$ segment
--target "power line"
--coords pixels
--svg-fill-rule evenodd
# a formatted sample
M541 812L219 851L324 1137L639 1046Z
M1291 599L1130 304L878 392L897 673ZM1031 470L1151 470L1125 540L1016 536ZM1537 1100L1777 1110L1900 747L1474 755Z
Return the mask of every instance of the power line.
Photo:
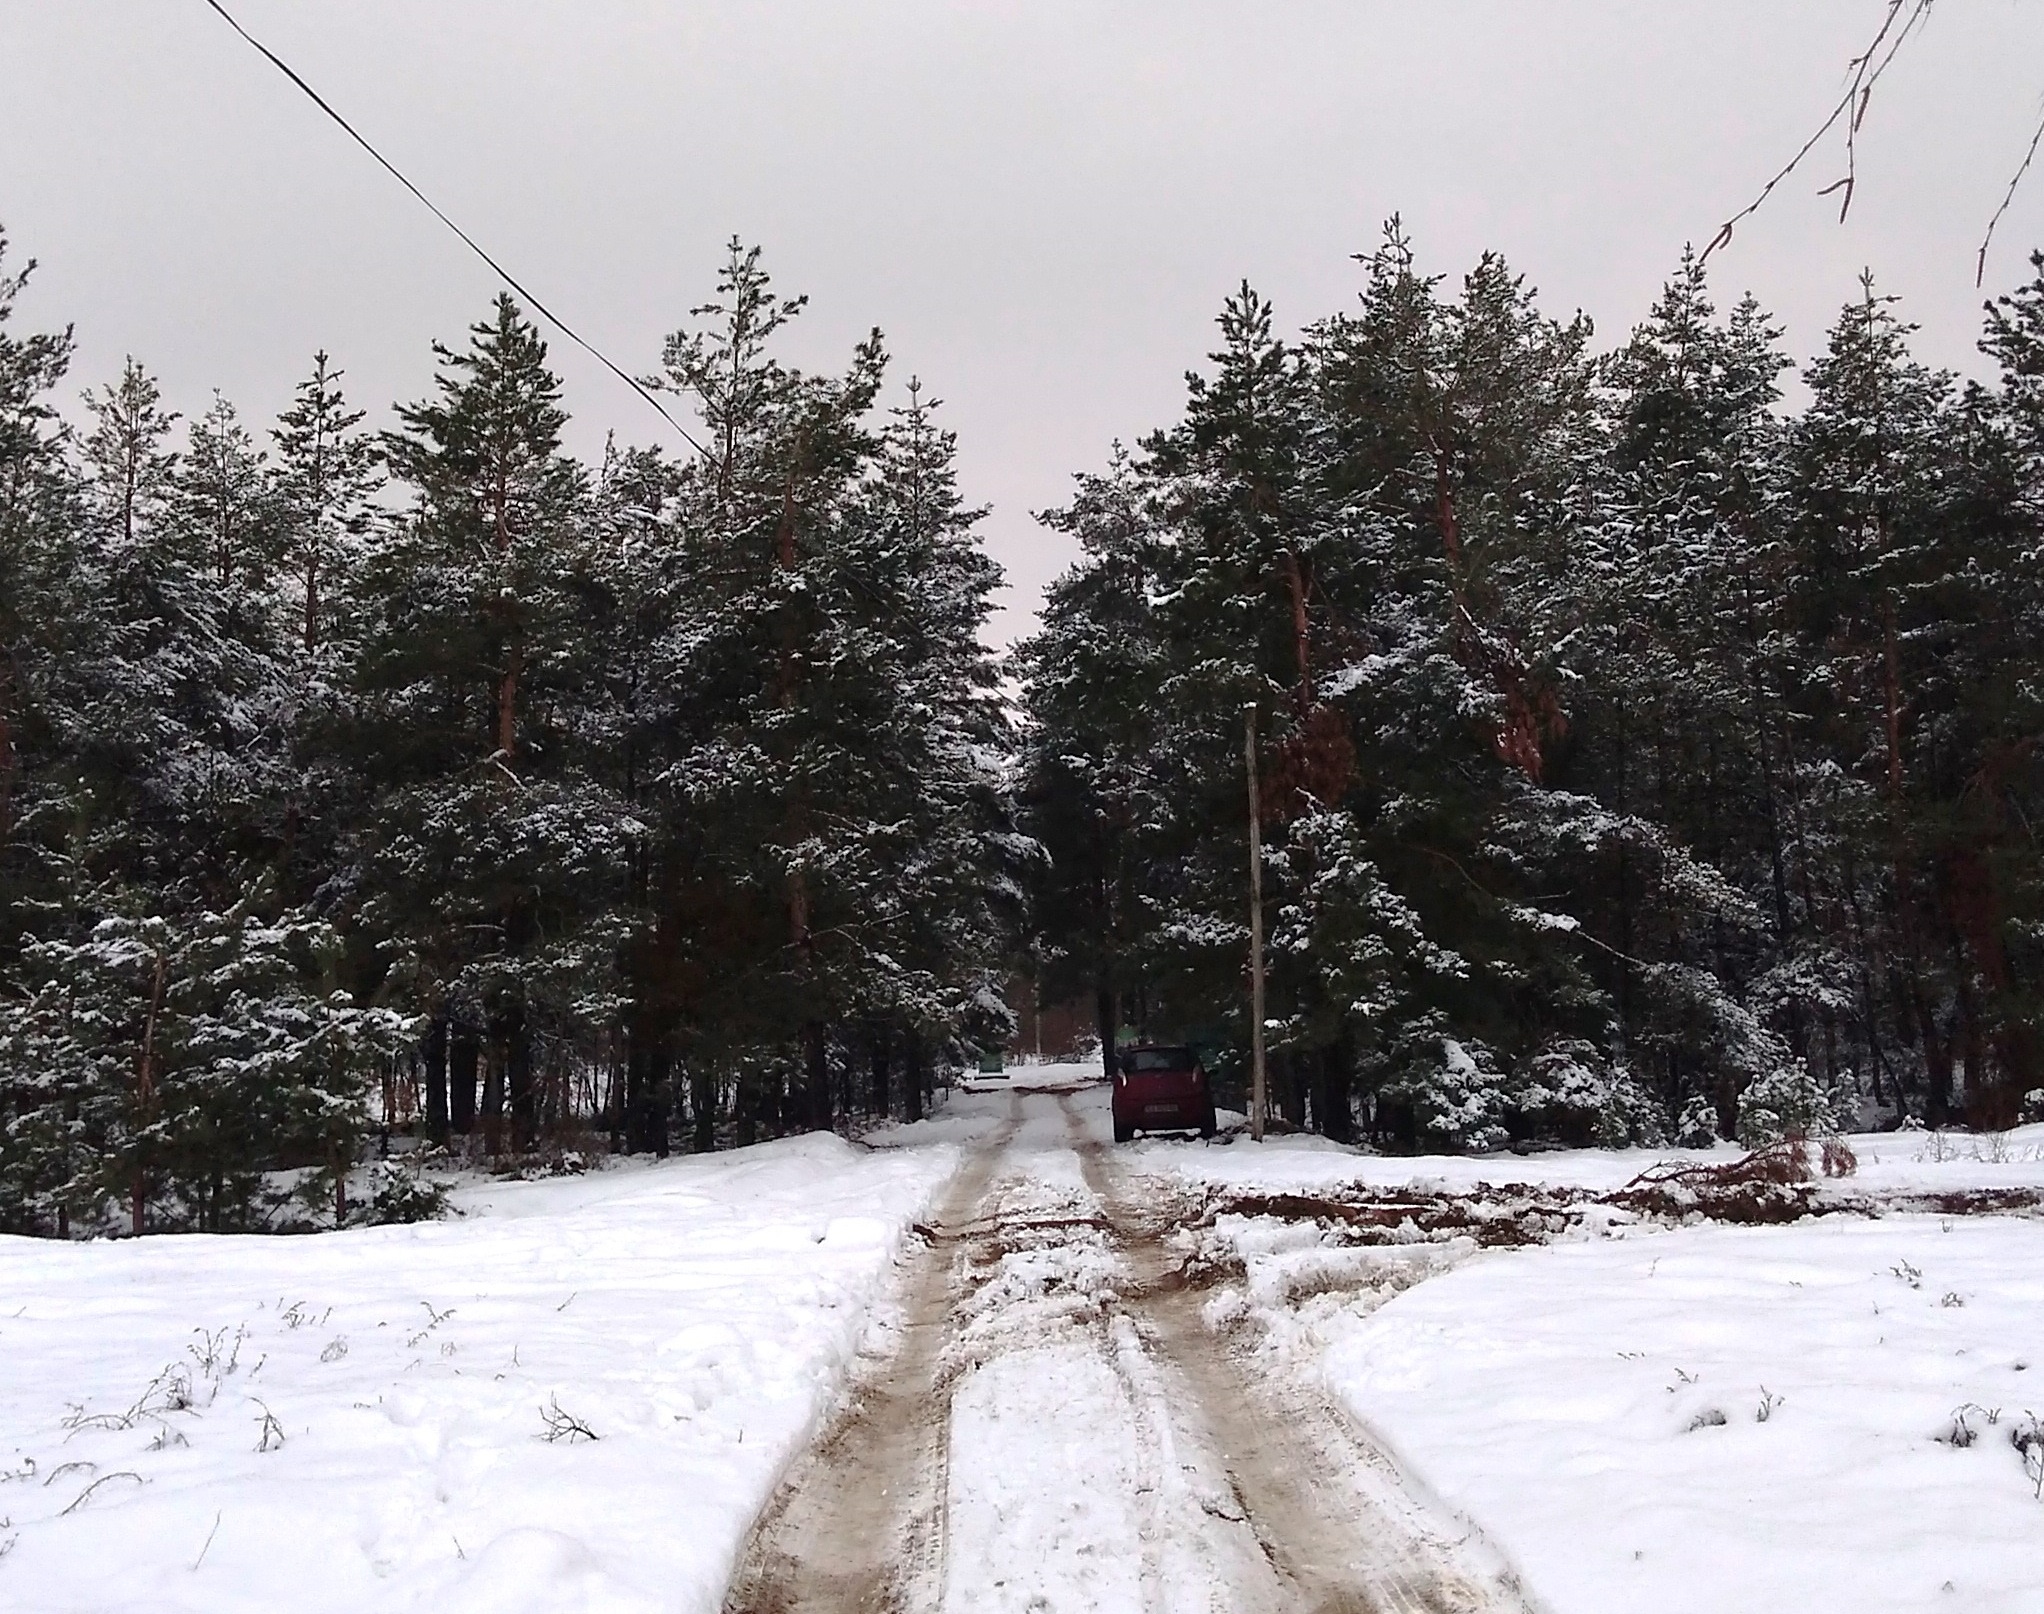
M699 455L709 458L708 452L645 386L567 324L454 221L386 157L292 67L249 32L216 0L205 1L241 38L280 71L322 111L557 330L596 359L654 409Z

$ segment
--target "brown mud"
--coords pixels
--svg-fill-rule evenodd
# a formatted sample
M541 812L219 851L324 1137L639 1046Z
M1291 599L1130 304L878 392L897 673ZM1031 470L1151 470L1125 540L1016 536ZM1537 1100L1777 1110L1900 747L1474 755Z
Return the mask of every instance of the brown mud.
M965 1158L904 1258L893 1319L871 1330L838 1413L793 1467L753 1529L723 1605L724 1614L929 1614L944 1604L952 1390L986 1344L967 1337L974 1296L1007 1252L1104 1236L1117 1261L1109 1292L1072 1314L1093 1334L1127 1389L1143 1469L1160 1468L1139 1496L1145 1613L1166 1614L1158 1564L1190 1539L1206 1542L1215 1577L1204 1605L1241 1614L1525 1614L1514 1579L1467 1525L1451 1520L1371 1437L1315 1386L1263 1370L1201 1316L1207 1285L1171 1236L1224 1210L1328 1219L1369 1240L1416 1216L1434 1224L1429 1207L1408 1197L1365 1204L1292 1195L1220 1202L1123 1172L1064 1095L1057 1100L1096 1210L1030 1193L1008 1149L1023 1119L1019 1094L1000 1134ZM1527 1228L1485 1242L1531 1242L1540 1235ZM1436 1237L1468 1229L1441 1220ZM1209 1472L1213 1486L1182 1480ZM1239 1550L1220 1538L1241 1531Z
M789 1473L754 1528L724 1602L724 1614L894 1614L920 1606L918 1589L942 1584L949 1394L940 1380L944 1350L952 1334L959 1280L952 1245L972 1228L1021 1115L1018 1102L997 1137L972 1152L946 1186L929 1222L917 1225L924 1245L912 1255L902 1284L900 1321L870 1339L854 1371L845 1405Z
M1312 1387L1259 1374L1206 1325L1200 1310L1204 1297L1167 1238L1191 1207L1169 1203L1154 1181L1127 1178L1113 1167L1107 1148L1087 1136L1075 1108L1061 1099L1085 1178L1105 1210L1131 1278L1120 1297L1150 1354L1189 1394L1192 1415L1202 1422L1247 1521L1293 1607L1305 1614L1470 1614L1524 1610L1509 1573L1459 1562L1461 1543L1441 1536L1436 1511L1414 1498L1408 1476L1356 1424Z

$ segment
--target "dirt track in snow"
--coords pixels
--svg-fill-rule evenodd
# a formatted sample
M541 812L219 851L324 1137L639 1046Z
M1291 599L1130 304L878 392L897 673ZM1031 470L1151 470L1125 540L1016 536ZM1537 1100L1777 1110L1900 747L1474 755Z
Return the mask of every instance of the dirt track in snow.
M874 1329L840 1414L793 1469L755 1528L725 1602L725 1614L979 1614L1098 1610L1100 1614L1487 1614L1524 1611L1508 1572L1413 1488L1391 1460L1314 1386L1257 1372L1202 1320L1202 1298L1167 1238L1182 1209L1161 1182L1120 1169L1070 1096L1015 1094L1001 1129L967 1156L903 1270L896 1316ZM1017 1145L1026 1120L1035 1149Z
M929 1226L934 1235L905 1272L898 1319L870 1339L855 1369L848 1406L784 1481L754 1529L725 1602L726 1614L788 1614L907 1609L906 1588L942 1578L949 1399L937 1381L942 1351L950 1333L955 1296L951 1243L973 1220L1019 1121L1019 1108L990 1144L973 1150L946 1187Z

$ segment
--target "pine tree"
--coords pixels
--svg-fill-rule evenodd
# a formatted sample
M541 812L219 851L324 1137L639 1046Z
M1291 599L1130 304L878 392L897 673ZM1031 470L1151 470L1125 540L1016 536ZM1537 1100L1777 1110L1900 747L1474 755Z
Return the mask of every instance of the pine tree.
M344 375L323 350L314 355L312 372L297 388L292 402L271 434L277 450L276 490L282 513L292 585L299 597L299 635L308 671L334 632L332 599L338 572L344 585L352 571L369 518L369 502L377 486L378 450L374 440L358 430L364 411L349 409L339 385Z
M17 298L35 266L31 261L19 274L0 273L0 968L10 958L30 920L24 905L34 893L47 892L57 869L45 859L68 795L50 767L62 750L61 734L66 655L90 634L90 613L76 551L77 509L62 457L63 440L48 396L61 382L71 357L70 331L17 336L7 330ZM7 239L0 230L0 270L4 270Z
M1014 1022L1000 995L1022 917L1022 881L1037 851L1017 832L1002 765L1014 747L994 661L981 638L1001 576L975 531L986 510L965 505L957 486L955 435L935 423L938 406L912 377L907 398L882 433L870 491L871 503L842 552L849 579L846 646L873 705L868 773L876 788L867 811L876 889L889 894L883 920L862 947L854 996L863 1013L900 1023L911 1048L955 1037L975 1051L1005 1044ZM920 1113L922 1094L910 1090L910 1114Z
M852 740L855 722L830 646L847 618L838 539L875 446L866 422L886 363L877 331L859 345L843 377L812 377L784 367L770 353L774 336L805 304L775 294L756 250L733 240L715 300L692 311L705 328L675 333L665 346L664 386L695 399L708 436L709 457L683 488L704 566L716 580L697 613L675 675L704 692L710 727L676 764L673 785L708 833L703 860L725 892L699 891L696 899L728 906L733 885L777 891L780 915L748 914L746 958L736 973L739 1024L797 1027L792 1057L779 1071L760 1070L741 1083L740 1124L824 1125L830 1114L827 1026L848 1007L833 970L840 954L855 954L861 813L837 794L864 784Z
M392 471L417 492L413 511L365 560L364 593L374 601L364 628L361 740L379 754L385 785L364 838L370 880L363 921L390 939L396 983L429 1013L484 1032L483 1130L490 1147L529 1147L536 1126L541 1086L534 1053L546 1024L592 992L603 998L612 965L608 901L631 829L612 795L576 767L560 727L557 679L568 677L586 493L584 473L560 450L559 381L546 366L546 346L509 296L499 296L492 319L475 325L462 352L437 344L437 397L397 411L405 429L383 440Z
M213 1232L246 1226L262 1207L263 1170L284 1153L322 1163L339 1221L347 1216L341 1185L368 1128L369 1077L403 1042L409 1028L388 1010L358 1008L329 982L337 941L329 926L298 912L267 921L245 906L183 920L109 915L80 940L34 944L22 964L31 995L0 1017L0 1063L37 1070L39 1126L15 1142L32 1145L3 1175L20 1199L8 1209L26 1225L59 1218L84 1225L116 1205L133 1234L147 1232L162 1201L183 1206L188 1223Z
M1799 1041L1812 1013L1839 992L1839 966L1795 879L1807 842L1801 737L1792 703L1803 665L1787 638L1786 592L1791 561L1783 529L1786 468L1777 418L1778 333L1749 297L1720 319L1695 256L1688 253L1647 319L1607 364L1611 443L1573 575L1559 580L1582 624L1575 737L1564 782L1610 806L1614 815L1583 848L1584 919L1600 944L1591 962L1618 1006L1618 1050L1650 1073L1672 1109L1705 1094L1726 1136L1735 1129L1740 1089L1773 1069L1787 1051L1740 1037L1709 1043L1698 1027L1735 1022L1760 997Z
M418 522L426 553L425 574L450 597L433 603L461 635L452 654L468 658L467 672L490 680L495 754L507 770L519 759L528 666L544 659L558 606L556 582L582 480L577 469L560 451L560 383L546 367L546 345L509 295L499 294L493 320L474 325L466 352L436 344L438 397L397 409L404 431L386 436L384 449L393 471L421 493Z
M1151 610L1159 516L1126 451L1116 444L1106 475L1082 477L1071 503L1042 517L1046 525L1078 541L1082 557L1046 594L1038 632L1018 646L1014 659L1023 679L1022 824L1045 852L1030 881L1032 916L1043 958L1038 990L1051 1002L1082 996L1093 1002L1101 1051L1110 1064L1124 1005L1138 1002L1152 919L1145 904L1147 833L1162 814L1154 768L1158 702L1167 660Z
M240 421L234 406L216 391L210 409L191 424L179 486L179 515L222 596L265 596L274 584L280 552L266 456Z
M120 381L84 396L94 424L81 443L94 494L95 515L109 542L129 551L151 538L165 522L174 497L177 456L167 443L176 415L161 408L161 391L156 381L129 356Z

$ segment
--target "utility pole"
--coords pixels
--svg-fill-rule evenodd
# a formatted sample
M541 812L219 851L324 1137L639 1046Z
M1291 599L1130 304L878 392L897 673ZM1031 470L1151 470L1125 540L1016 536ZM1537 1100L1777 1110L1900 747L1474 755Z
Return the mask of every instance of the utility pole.
M1245 749L1249 818L1251 1026L1252 1089L1249 1121L1252 1140L1263 1141L1266 1111L1266 1071L1264 1037L1265 993L1261 903L1260 814L1256 752L1257 708L1253 702L1245 707Z

